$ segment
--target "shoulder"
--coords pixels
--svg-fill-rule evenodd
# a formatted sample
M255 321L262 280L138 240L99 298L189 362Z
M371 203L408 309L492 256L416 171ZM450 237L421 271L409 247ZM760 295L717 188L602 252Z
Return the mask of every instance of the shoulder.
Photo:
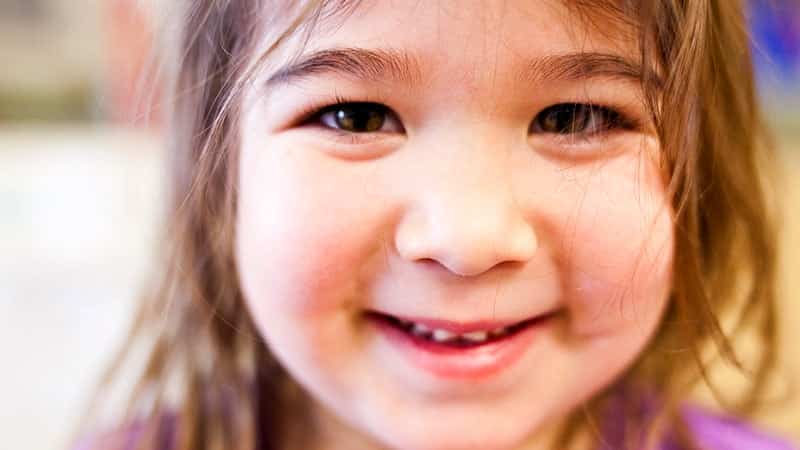
M741 420L728 416L712 412L706 409L694 405L685 407L683 412L688 424L703 448L711 450L800 450L786 439L772 435Z

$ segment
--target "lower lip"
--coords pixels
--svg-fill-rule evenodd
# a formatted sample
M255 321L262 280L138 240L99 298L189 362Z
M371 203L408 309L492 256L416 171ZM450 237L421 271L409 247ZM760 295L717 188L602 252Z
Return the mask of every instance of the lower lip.
M487 378L500 373L509 368L522 357L545 326L551 322L552 316L548 315L534 321L512 334L491 342L477 346L464 348L452 347L432 342L424 338L418 337L398 328L383 320L371 320L380 334L393 346L413 365L442 378L475 380Z

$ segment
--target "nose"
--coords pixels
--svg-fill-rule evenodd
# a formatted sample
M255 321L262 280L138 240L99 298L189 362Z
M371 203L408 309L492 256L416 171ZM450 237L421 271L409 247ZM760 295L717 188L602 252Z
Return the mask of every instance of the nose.
M446 180L420 190L413 208L409 209L398 226L396 233L396 244L398 252L405 260L414 261L434 260L461 277L478 275L503 262L525 262L532 258L538 247L537 236L530 220L528 208L517 202L509 185L507 173L497 170L493 176L488 170L462 171L451 169L453 175L449 175Z

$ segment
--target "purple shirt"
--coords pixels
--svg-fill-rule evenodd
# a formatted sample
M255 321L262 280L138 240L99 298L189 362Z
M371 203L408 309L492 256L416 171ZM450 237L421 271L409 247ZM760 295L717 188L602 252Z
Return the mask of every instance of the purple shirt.
M689 425L694 432L697 439L704 450L800 450L800 448L792 444L787 440L769 435L763 431L759 430L740 420L716 414L698 407L688 407L683 410ZM80 441L72 450L110 450L110 439L123 437L126 443L123 450L133 450L135 442L141 436L141 427L133 426L123 433L115 433L99 435ZM164 434L160 440L162 447L158 450L172 450L175 434L174 417L170 417L165 420ZM676 450L675 445L668 442L661 445L661 450ZM618 438L609 437L612 447L604 447L609 450L619 450L613 448L613 444Z
M800 450L800 448L793 445L787 440L769 434L763 430L757 429L743 420L716 413L698 406L688 405L681 409L683 416L695 439L703 450ZM610 423L605 432L604 439L606 443L599 450L618 450L625 440L625 423L620 421ZM659 450L676 450L681 449L669 435L659 446ZM649 415L655 413L654 402L645 402L646 406L642 414Z
M787 441L767 434L762 431L755 429L746 423L736 419L715 415L697 408L692 407L684 410L685 416L700 444L705 448L716 450L739 450L797 450L798 448ZM670 450L669 445L664 450Z

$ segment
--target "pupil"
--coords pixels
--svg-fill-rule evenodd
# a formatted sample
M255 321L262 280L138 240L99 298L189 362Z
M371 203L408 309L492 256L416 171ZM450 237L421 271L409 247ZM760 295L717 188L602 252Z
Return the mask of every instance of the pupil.
M336 124L346 131L359 132L371 132L379 130L382 126L385 119L384 114L374 108L362 107L342 107L336 113Z
M547 114L544 120L544 129L554 132L563 134L568 133L575 133L585 129L590 119L588 109L580 105L565 105Z

